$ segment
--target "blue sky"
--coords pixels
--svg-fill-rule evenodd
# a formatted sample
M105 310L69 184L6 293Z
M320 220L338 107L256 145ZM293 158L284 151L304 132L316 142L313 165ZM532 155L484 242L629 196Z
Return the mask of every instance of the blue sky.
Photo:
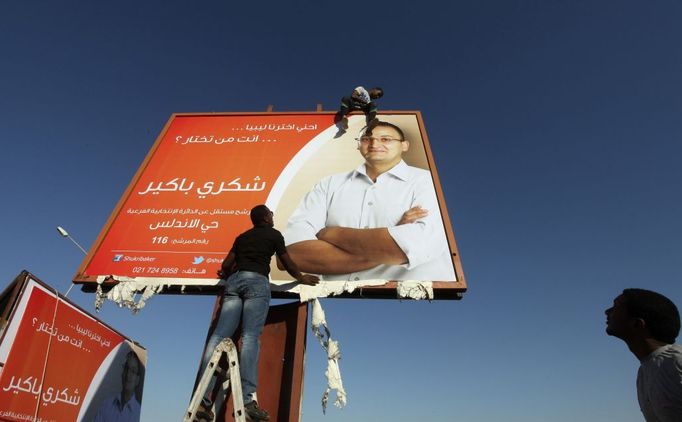
M382 86L386 93L379 106L386 110L422 110L470 289L462 301L323 300L327 319L343 351L341 367L349 397L348 408L322 415L319 400L324 388L324 357L309 335L302 421L574 421L641 421L634 386L637 362L621 341L605 336L603 311L623 288L636 286L660 291L681 306L682 124L682 3L675 1L566 1L390 2L342 3L301 1L261 3L151 1L145 2L7 1L0 16L0 172L2 180L0 279L9 282L24 268L65 291L81 259L81 252L55 232L61 225L89 248L171 112L264 111L269 103L278 111L314 111L318 102L330 111L355 85ZM209 297L155 296L137 317L107 302L99 317L148 348L149 357L142 421L178 420L187 404L213 302ZM94 297L74 289L70 298L92 312Z

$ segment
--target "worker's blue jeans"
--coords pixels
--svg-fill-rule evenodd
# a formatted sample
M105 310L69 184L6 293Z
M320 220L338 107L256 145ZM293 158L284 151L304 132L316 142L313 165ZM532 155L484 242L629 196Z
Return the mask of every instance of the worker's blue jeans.
M254 395L256 391L258 375L258 359L260 343L259 339L267 316L271 294L268 277L256 272L244 271L239 271L229 276L226 282L219 319L215 328L207 344L201 367L201 375L205 369L215 348L224 338L233 336L241 319L242 327L241 338L242 344L239 355L239 360L243 395L245 404L254 400Z

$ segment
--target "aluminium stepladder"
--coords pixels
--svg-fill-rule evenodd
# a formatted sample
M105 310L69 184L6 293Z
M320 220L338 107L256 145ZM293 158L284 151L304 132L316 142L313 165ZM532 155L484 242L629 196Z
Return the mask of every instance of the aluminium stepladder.
M234 412L235 422L246 422L242 393L239 364L237 350L234 344L230 338L225 338L216 346L209 362L196 388L182 422L194 422L196 418L196 413L204 395L208 387L212 376L217 373L221 373L222 371L218 364L222 356L226 356L228 367L224 376L225 380L222 386L222 391L224 392L231 387Z

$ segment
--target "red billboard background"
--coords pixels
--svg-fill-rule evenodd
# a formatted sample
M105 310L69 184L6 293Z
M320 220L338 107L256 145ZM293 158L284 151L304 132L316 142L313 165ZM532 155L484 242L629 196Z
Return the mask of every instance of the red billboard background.
M0 344L0 362L3 366L0 375L0 419L7 420L75 421L80 419L92 405L96 410L99 387L118 382L121 373L115 367L109 381L111 363L121 346L125 346L126 350L136 349L142 363L146 362L146 353L139 347L129 347L125 337L104 325L83 311L59 297L47 287L27 277L22 291Z
M143 171L129 189L99 244L92 250L85 266L76 277L76 281L93 281L96 275L113 275L135 277L187 278L216 278L215 273L237 235L250 227L248 213L253 205L265 202L277 178L294 155L309 141L332 123L332 115L231 116L177 116L172 118L164 134L143 165Z

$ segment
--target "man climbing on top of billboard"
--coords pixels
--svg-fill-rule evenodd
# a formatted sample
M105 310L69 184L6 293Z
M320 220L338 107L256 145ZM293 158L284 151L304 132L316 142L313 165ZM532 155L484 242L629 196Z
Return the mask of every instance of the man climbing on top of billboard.
M346 115L352 111L359 110L365 112L368 130L368 134L371 135L373 126L375 122L377 111L377 105L373 100L379 99L383 96L383 92L382 88L377 87L366 90L363 86L358 86L353 91L351 95L342 98L340 108L335 117L334 122L339 126L339 130L335 136L337 138L344 134L348 128L348 120Z
M365 280L370 279L455 281L455 275L433 182L429 171L407 165L401 157L411 146L399 126L378 120L371 135L367 131L359 138L357 148L366 161L353 171L327 177L320 181L304 197L288 221L285 237L288 251L303 271L323 275L325 280Z
M250 215L253 227L238 236L223 263L218 275L226 281L219 318L215 328L207 343L199 374L204 372L215 348L224 338L232 337L241 321L242 331L241 336L242 346L240 350L239 357L243 398L247 415L253 420L269 420L269 414L258 406L256 393L259 347L259 340L267 315L271 296L269 277L271 257L276 254L289 274L300 283L308 285L316 285L319 281L318 277L300 272L295 262L289 257L281 233L273 227L273 213L264 205L258 205L251 210ZM211 401L205 396L202 406L197 413L198 417L212 420ZM206 392L212 391L215 378Z

